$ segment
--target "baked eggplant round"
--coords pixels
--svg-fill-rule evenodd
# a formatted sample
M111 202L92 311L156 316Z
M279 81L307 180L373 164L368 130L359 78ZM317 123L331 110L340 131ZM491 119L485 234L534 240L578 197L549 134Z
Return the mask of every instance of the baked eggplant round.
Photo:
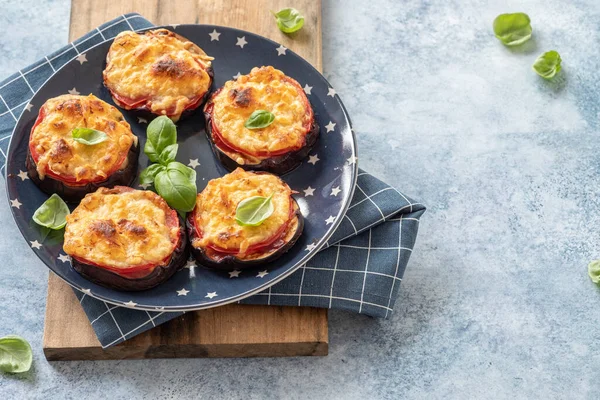
M94 193L88 194L67 218L67 224L65 228L63 250L71 257L73 268L87 279L106 287L127 291L139 291L149 289L165 281L185 265L189 256L189 252L183 218L179 218L177 212L169 207L163 198L150 191L136 190L128 187L118 186L113 188L100 188Z
M120 112L113 106L92 95L82 96L69 94L60 96L47 100L40 109L38 116L31 130L26 161L27 174L43 191L49 194L57 193L66 201L75 202L101 187L108 187L118 185L130 185L137 173L139 150L138 140ZM72 131L77 128L88 128L104 132L107 136L105 141L91 145L78 142L73 137Z
M110 92L116 104L124 109L144 111L159 115L166 115L176 122L184 112L193 110L202 105L210 90L214 76L211 64L212 59L202 49L187 39L166 29L157 29L140 33L125 31L116 36L107 54L106 67L103 72L104 84Z
M188 215L187 222L188 232L191 244L191 252L201 265L211 268L224 269L253 267L276 259L289 250L303 233L304 221L298 205L292 196L293 192L285 182L275 175L264 172L249 172L240 168L220 178L211 180L203 191L198 194L195 209ZM242 200L255 196L267 197L272 195L273 213L258 226L242 226L236 222L236 208Z
M248 170L266 171L280 175L297 167L308 154L318 139L319 129L314 117L314 112L304 91L297 81L287 76L281 71L269 66L257 68L253 68L249 74L241 76L234 80L226 82L224 86L213 93L204 107L207 135L214 153L224 166L231 171L238 167ZM244 125L252 113L258 110L270 111L275 117L271 125L258 129L249 129Z

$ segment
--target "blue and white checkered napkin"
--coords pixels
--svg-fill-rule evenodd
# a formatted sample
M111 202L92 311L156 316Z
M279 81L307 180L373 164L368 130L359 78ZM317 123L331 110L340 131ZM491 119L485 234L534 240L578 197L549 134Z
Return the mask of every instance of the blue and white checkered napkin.
M341 224L329 241L326 249L321 251L305 265L289 277L266 290L240 302L246 304L254 304L337 308L378 317L387 318L393 310L402 277L414 245L418 229L419 219L425 210L424 206L411 200L400 192L363 171L359 170L358 183L351 205ZM123 30L140 29L153 25L138 14L126 14L101 26L71 44L13 75L0 84L0 165L4 167L9 138L20 114L27 106L34 92L60 67L92 46L115 36ZM112 346L182 314L180 313L148 312L129 309L105 303L75 291L103 347Z

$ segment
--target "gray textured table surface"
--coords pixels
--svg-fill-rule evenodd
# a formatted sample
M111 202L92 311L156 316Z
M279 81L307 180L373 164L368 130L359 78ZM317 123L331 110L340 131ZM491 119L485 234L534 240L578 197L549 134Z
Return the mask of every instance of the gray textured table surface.
M395 314L389 322L333 311L330 315L330 354L327 358L162 360L109 362L45 362L41 347L47 271L20 236L8 210L4 185L0 185L0 224L4 232L0 241L0 334L16 333L29 338L34 348L34 368L29 374L11 377L0 375L1 398L96 398L110 394L110 398L348 398L352 399L389 398L590 398L600 398L600 292L586 276L587 261L600 257L599 164L600 1L531 0L526 2L482 0L323 1L324 71L349 109L358 136L360 165L428 205L415 251L406 274ZM43 8L35 0L0 1L0 79L67 41L68 0L48 1ZM511 51L500 44L491 34L491 23L498 13L523 10L531 16L535 39L521 50ZM541 80L530 69L539 52L558 49L564 61L564 75L557 84Z

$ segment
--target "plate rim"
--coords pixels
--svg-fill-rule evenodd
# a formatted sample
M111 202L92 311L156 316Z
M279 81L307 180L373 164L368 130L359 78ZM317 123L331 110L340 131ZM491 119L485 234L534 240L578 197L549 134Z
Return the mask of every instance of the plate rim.
M356 189L358 178L358 164L356 161L352 164L350 189L332 225L325 235L320 238L315 247L300 259L294 267L290 268L271 281L239 294L207 303L182 306L154 306L135 304L135 306L106 298L91 291L78 287L56 272L45 262L40 253L32 250L37 257L48 269L71 287L86 295L107 303L126 308L143 311L178 312L194 311L212 308L234 303L261 292L269 288L288 277L302 267L321 250L340 225L350 205ZM142 32L155 29L166 29L177 34L176 27L182 26L189 27L196 27L217 28L234 31L255 36L267 41L274 45L282 45L273 40L252 32L232 27L209 24L177 24L175 28L170 25L160 25L132 30L136 32ZM17 129L24 115L22 111L11 133L7 149L6 163L4 173L7 198L10 202L10 188L8 176L8 164L11 157L13 141ZM357 141L350 117L346 108L338 95L337 101L348 124L352 140L352 157L357 158ZM31 97L32 100L47 84L57 74L76 60L79 54L69 60L44 81ZM328 87L333 87L325 76L309 62L291 49L287 49L306 63L319 76L327 83ZM25 234L18 221L13 207L9 207L12 217L20 232L23 239L27 242ZM114 41L114 37L96 44L85 50L84 54L108 43ZM116 291L115 289L105 288L107 289Z

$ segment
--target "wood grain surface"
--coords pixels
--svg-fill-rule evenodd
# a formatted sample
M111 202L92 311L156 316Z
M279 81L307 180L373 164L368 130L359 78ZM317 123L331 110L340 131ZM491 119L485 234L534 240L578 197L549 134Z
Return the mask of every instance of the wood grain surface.
M326 355L328 351L328 335L327 310L304 307L287 307L231 305L186 314L116 346L103 350L71 288L54 274L50 272L43 342L44 352L48 360L81 360L196 357L245 357ZM138 12L157 25L193 23L223 25L251 31L279 42L302 56L321 71L322 65L321 21L321 2L309 0L282 1L278 0L223 0L219 1L149 0L72 0L69 39L77 38L99 25L124 13ZM269 11L291 6L299 9L305 17L305 24L302 30L292 35L286 35L279 31Z

